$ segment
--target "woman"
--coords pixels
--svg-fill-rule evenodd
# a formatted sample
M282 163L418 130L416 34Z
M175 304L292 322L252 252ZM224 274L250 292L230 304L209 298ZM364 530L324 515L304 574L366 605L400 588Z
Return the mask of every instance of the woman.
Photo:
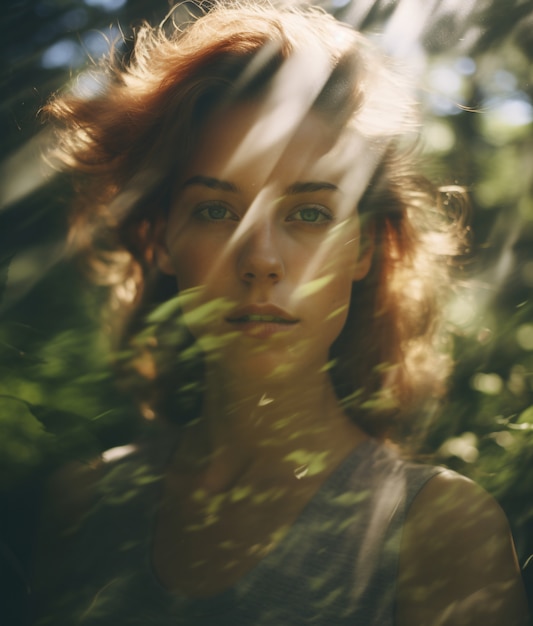
M59 580L41 584L43 624L261 624L492 625L525 623L527 611L512 542L504 516L493 500L470 481L442 469L406 463L384 441L403 432L427 399L437 398L447 366L437 347L439 296L447 284L446 261L457 249L459 228L440 215L438 197L412 170L413 107L405 85L363 38L319 11L221 5L180 32L168 21L161 29L142 28L130 64L109 74L101 92L89 101L68 94L46 107L61 125L58 153L74 174L79 196L73 211L73 238L96 272L112 281L110 325L136 353L126 359L125 378L146 418L157 416L157 427L133 454L95 470L84 487L69 478L68 489L89 494L67 533L56 532L56 544L49 538ZM178 296L149 314L168 286L168 275Z

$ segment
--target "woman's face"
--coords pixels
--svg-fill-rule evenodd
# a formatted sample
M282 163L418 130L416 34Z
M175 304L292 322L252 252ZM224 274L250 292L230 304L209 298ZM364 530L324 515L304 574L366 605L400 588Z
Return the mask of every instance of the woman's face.
M158 253L159 268L176 275L179 290L184 297L185 321L208 355L221 359L229 370L239 369L251 375L263 376L286 374L294 367L299 371L313 368L316 372L327 364L329 348L344 327L353 282L364 277L369 267L372 247L366 235L362 236L348 171L354 169L345 140L332 137L332 131L318 113L308 113L296 130L271 126L257 104L241 104L214 117L204 131L183 178L179 180Z

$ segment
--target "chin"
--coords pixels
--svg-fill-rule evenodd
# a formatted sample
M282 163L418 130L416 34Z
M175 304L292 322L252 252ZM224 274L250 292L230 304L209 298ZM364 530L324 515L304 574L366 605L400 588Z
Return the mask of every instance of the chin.
M240 342L236 343L219 352L216 357L217 367L223 374L229 376L234 380L238 380L244 384L249 384L254 386L258 383L273 385L280 383L287 385L292 378L305 376L309 377L323 370L328 358L327 354L323 355L312 354L300 344L282 344L274 345L269 341L256 346L244 345Z

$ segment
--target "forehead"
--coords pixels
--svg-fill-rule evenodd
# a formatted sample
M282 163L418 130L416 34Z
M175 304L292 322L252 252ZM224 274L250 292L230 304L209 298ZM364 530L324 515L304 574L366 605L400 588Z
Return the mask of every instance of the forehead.
M303 178L307 180L326 179L338 184L345 175L349 160L345 156L350 143L346 133L341 133L321 114L311 110L295 123L287 124L282 109L277 109L275 113L268 111L259 103L243 103L235 105L213 115L203 130L186 171L186 178L199 174L237 182L242 181L253 187L262 187L268 184L290 182Z

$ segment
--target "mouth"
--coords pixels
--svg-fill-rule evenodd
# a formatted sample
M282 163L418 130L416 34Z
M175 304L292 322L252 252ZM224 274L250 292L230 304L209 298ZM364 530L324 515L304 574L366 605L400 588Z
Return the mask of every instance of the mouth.
M297 323L298 320L294 319L289 319L279 316L274 315L252 314L249 314L238 317L232 317L227 319L231 323L265 323L288 324L288 325Z
M276 333L285 330L297 324L299 320L281 308L268 304L263 305L252 305L240 308L232 313L226 320L236 328L255 338L267 338Z
M236 310L225 319L231 323L259 323L282 324L296 324L299 320L283 309L271 304L258 304L242 307Z

